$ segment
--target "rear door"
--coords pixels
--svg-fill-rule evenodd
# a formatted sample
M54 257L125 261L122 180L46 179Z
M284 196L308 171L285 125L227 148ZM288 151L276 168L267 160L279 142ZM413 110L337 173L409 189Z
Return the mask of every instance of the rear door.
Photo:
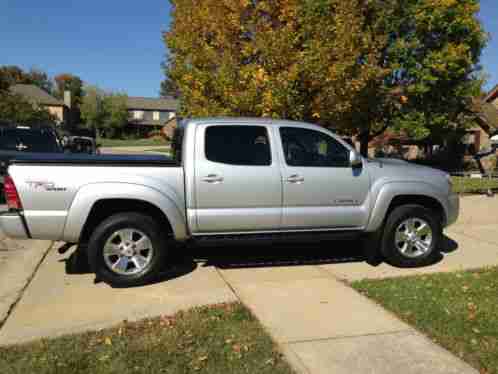
M273 136L266 125L228 124L210 125L199 125L196 131L195 180L196 213L198 233L214 233L263 231L268 230L279 230L281 223L282 205L282 190L280 169Z

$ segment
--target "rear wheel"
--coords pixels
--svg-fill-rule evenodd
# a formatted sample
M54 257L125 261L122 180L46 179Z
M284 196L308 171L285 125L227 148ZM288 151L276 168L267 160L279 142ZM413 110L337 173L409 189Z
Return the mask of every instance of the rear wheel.
M121 213L112 216L102 222L91 235L88 246L89 263L93 271L99 279L115 287L127 287L143 285L153 281L161 269L166 255L166 235L152 218L146 215L135 213Z
M423 266L433 262L438 253L438 247L440 243L442 235L442 225L438 215L434 212L420 205L404 205L394 209L387 219L382 240L382 251L388 262L394 265L402 267L412 267Z

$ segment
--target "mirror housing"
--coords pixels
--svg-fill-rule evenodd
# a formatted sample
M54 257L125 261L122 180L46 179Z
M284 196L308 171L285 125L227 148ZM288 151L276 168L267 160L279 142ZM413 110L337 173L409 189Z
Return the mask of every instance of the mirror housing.
M362 165L362 158L360 154L354 150L352 150L350 151L349 160L350 164L352 168L361 167Z

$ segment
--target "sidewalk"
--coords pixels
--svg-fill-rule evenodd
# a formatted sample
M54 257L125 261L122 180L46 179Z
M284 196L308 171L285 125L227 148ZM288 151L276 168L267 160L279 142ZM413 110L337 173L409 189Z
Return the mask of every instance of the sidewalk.
M47 241L18 241L5 238L0 231L0 328L4 323L10 312L12 307L20 298L23 291L28 284L37 268L49 250L52 243Z
M383 309L334 278L328 271L316 266L305 267L292 267L253 269L219 270L221 275L231 286L242 302L249 307L280 345L287 358L300 373L315 374L346 373L380 373L384 374L413 373L460 373L478 373L468 365L414 330Z

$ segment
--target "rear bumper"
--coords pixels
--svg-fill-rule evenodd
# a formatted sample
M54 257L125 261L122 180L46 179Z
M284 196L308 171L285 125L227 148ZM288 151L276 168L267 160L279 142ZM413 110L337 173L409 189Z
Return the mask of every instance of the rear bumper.
M6 212L0 214L0 228L3 233L8 237L16 239L29 239L29 235L24 221L20 214L13 212Z
M448 199L447 216L446 224L445 226L447 227L455 223L457 220L459 216L460 204L460 198L458 194L451 194Z

